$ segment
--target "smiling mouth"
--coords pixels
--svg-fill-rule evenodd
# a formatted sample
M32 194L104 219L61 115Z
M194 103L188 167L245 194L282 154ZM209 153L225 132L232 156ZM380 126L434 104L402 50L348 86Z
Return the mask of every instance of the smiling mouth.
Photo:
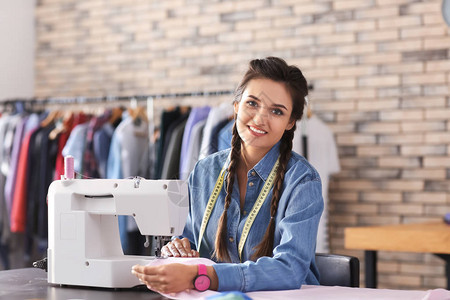
M268 133L264 131L251 126L248 126L249 129L253 132L257 134L265 134Z

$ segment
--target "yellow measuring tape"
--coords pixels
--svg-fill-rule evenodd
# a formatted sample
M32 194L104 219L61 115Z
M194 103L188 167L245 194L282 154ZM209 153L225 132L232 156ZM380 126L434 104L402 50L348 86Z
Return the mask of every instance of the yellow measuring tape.
M242 252L247 238L252 225L257 215L273 185L275 177L279 164L279 156L271 171L268 178L265 183L244 225L243 231L239 243L238 248L240 260L242 260ZM199 234L199 240L198 244L197 251L200 251L201 242L208 222L210 218L212 212L221 189L223 185L226 167L226 162L220 173L215 185L212 193L209 198L205 212L203 217Z

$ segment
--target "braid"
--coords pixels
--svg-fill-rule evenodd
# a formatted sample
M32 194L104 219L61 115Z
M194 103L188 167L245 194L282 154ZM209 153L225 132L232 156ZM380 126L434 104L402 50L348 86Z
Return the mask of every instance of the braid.
M241 144L241 140L237 130L236 123L234 123L232 132L231 151L230 163L228 168L226 194L224 208L224 210L219 220L218 227L216 234L214 256L220 261L228 262L231 261L227 248L227 211L230 205L234 182L235 175L240 154Z
M294 124L294 127L283 134L280 145L280 158L279 165L275 179L274 184L271 202L270 213L270 220L262 241L254 248L255 252L252 256L252 260L255 260L263 256L272 256L273 252L274 237L275 227L275 218L278 207L278 204L281 197L281 192L288 161L289 161L291 155L292 147L292 142L296 126Z

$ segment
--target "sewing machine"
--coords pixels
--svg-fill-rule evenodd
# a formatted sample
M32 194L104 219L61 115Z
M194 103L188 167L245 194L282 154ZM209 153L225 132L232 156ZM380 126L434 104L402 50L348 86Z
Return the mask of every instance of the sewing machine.
M187 185L184 181L172 180L146 180L142 178L129 179L64 179L55 181L50 185L48 193L48 254L48 282L55 284L116 288L130 288L141 284L137 278L131 274L131 267L136 264L144 265L156 257L152 256L134 256L124 255L119 234L118 215L133 216L142 235L163 236L181 235L188 212L188 192Z

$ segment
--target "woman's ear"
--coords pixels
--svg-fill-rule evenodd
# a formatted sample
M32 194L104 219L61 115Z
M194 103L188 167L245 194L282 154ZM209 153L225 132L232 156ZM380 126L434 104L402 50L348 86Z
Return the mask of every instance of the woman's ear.
M234 104L234 109L235 115L237 115L239 108L239 102L235 101Z
M289 123L288 123L285 130L287 131L291 130L294 126L296 122L296 120L294 119Z

